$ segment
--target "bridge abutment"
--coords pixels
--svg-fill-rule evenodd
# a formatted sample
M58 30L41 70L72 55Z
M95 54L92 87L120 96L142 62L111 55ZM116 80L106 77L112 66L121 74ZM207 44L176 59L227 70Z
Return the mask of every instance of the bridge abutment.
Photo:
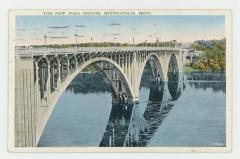
M37 88L35 84L34 77L33 63L33 59L25 59L20 61L16 61L15 85L15 99L16 103L15 108L15 146L18 147L31 147L36 145L36 129L37 117L36 119L37 111L38 95L36 90Z

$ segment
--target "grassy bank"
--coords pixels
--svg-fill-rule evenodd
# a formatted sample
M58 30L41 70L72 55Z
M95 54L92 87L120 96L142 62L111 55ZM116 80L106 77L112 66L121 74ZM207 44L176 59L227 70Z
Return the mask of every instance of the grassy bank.
M190 66L184 66L183 69L184 74L185 73L200 72L205 72L220 73L224 72L226 71L218 70L205 70L195 69L194 67Z
M183 70L185 74L186 73L196 72L200 72L201 70L193 68L194 67L188 66L184 66Z

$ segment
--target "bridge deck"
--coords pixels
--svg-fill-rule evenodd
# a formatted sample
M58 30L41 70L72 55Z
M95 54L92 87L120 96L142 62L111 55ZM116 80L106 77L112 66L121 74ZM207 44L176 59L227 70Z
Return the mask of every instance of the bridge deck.
M17 48L15 49L16 55L16 56L23 57L43 56L50 55L69 54L74 54L85 53L89 54L94 53L110 53L129 52L150 51L178 51L182 48L163 47L80 47L76 48L74 47L72 48Z

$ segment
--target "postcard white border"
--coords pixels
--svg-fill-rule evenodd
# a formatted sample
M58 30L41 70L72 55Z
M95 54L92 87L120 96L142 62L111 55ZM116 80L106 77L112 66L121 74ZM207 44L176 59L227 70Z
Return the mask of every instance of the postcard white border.
M11 152L227 152L231 151L232 143L232 55L232 11L227 9L208 9L206 10L200 9L138 9L75 9L71 10L71 9L39 9L35 10L9 10L9 57L8 64L9 62L8 79L8 91L8 151ZM109 148L97 147L15 147L14 144L14 124L15 90L15 47L14 43L15 35L15 20L16 16L27 15L43 15L43 12L59 12L61 11L70 12L93 11L97 12L112 11L118 12L122 11L129 12L150 11L152 15L224 15L225 17L226 48L226 147L136 147L123 147L119 148L113 147Z

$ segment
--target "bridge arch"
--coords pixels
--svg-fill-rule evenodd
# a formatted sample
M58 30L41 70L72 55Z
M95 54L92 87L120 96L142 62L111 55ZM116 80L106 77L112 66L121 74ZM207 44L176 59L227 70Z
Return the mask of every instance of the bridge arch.
M125 81L124 81L127 87L127 89L129 89L130 96L134 99L134 93L131 85L128 78L127 77L119 65L114 61L108 58L104 57L98 57L89 60L78 66L74 72L68 75L66 79L62 81L62 82L57 89L61 91L56 91L54 95L52 96L50 101L48 110L47 111L44 115L40 124L39 125L37 132L38 132L37 135L36 139L37 143L39 141L43 131L54 108L59 99L68 86L79 73L83 71L83 69L92 64L103 61L111 64L118 70Z
M156 62L158 67L160 67L157 69L161 72L160 73L161 80L163 80L167 77L165 77L162 63L159 57L156 53L150 53L146 58L145 60L140 67L139 78L137 88L140 89L140 85L144 70L147 63L151 57L153 57L155 61Z
M179 53L173 52L172 53L171 52L167 58L168 65L169 67L169 62L170 64L171 60L174 60L176 62L177 66L179 66L181 64L180 57L178 54L181 54L178 52ZM180 67L178 67L178 68L179 68ZM179 69L179 71L180 71L180 70Z
M168 80L168 86L169 92L173 99L174 100L175 100L181 95L178 93L181 93L180 84L179 82L180 76L179 61L177 57L173 52L172 55L171 53L169 57L168 68L167 74ZM171 90L176 90L174 91Z
M176 54L175 53L171 53L170 56L169 55L167 62L168 60L167 71L167 75L168 77L170 72L175 72L173 73L178 72L178 74L180 70L179 67L179 59L178 59Z

